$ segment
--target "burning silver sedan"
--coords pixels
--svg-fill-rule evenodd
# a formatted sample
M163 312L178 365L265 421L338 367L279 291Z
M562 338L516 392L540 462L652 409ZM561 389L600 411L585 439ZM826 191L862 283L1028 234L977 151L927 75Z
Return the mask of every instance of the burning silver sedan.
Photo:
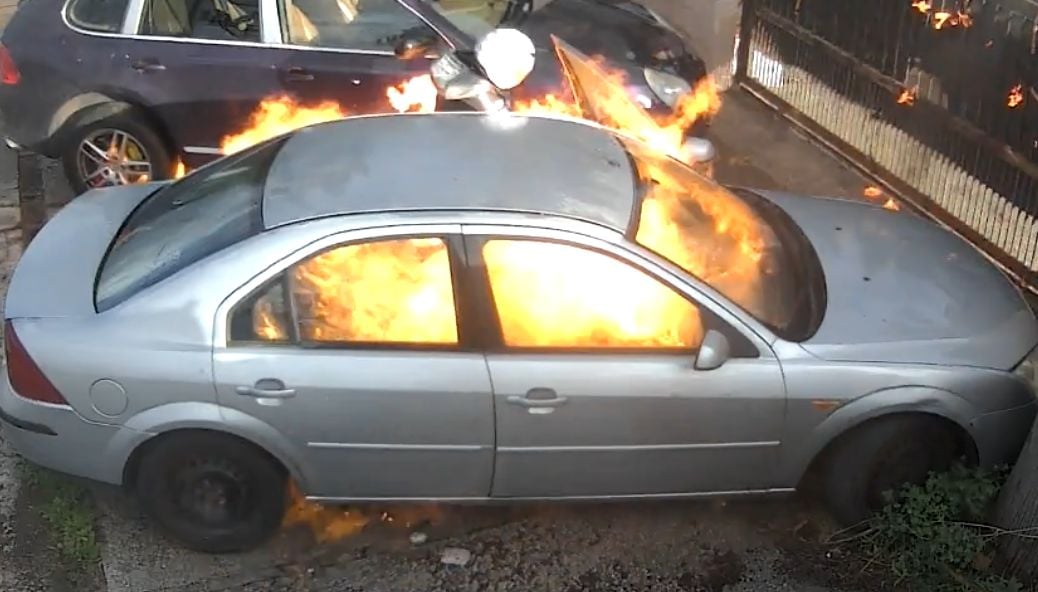
M159 525L189 547L215 552L241 550L262 542L282 523L290 481L310 502L588 500L789 493L814 474L834 512L845 522L860 519L881 504L882 492L959 460L986 465L1013 460L1034 417L1037 321L1014 286L970 245L931 223L864 203L724 188L637 140L586 122L513 114L455 113L358 117L306 128L219 160L173 183L96 190L77 199L51 220L28 248L13 276L4 313L8 380L0 399L4 436L30 461L67 473L132 488Z

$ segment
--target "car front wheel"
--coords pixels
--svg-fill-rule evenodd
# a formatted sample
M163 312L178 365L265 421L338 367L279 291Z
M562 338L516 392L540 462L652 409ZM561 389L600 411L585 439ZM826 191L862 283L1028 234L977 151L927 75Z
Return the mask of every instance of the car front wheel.
M94 188L144 183L169 178L173 167L169 149L159 135L138 116L131 112L122 112L117 114L73 128L63 140L62 160L65 173L71 187L78 194Z
M834 517L845 525L854 525L866 520L888 502L888 493L896 495L906 484L922 484L931 472L947 471L960 454L956 438L945 423L936 417L906 415L877 419L857 428L839 441L825 460L822 476L822 494Z
M149 446L140 460L135 486L142 509L166 532L190 549L210 553L244 552L265 542L279 527L286 508L286 474L265 452L237 438L209 432L190 432L166 437Z

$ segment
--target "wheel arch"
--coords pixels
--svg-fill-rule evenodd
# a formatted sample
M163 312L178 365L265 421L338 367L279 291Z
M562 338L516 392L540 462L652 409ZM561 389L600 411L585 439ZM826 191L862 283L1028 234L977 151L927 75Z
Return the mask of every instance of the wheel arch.
M800 453L793 455L788 466L789 473L800 487L811 482L825 459L837 446L851 435L882 421L897 417L914 416L936 419L953 434L960 453L966 456L969 462L976 463L980 457L976 438L971 425L971 419L979 413L969 401L951 392L933 388L913 387L899 387L877 391L856 399L839 408L813 429Z
M91 91L74 96L68 99L54 112L49 123L47 137L51 138L49 151L61 151L58 147L67 133L76 127L88 124L121 113L131 112L142 118L144 123L153 129L166 145L171 155L179 155L181 151L168 127L162 119L140 101L130 98L101 92Z
M130 448L122 469L122 483L124 487L131 488L141 461L149 450L159 442L170 437L183 437L195 433L213 433L239 440L258 450L268 457L296 483L302 492L309 491L310 480L286 439L272 426L252 416L233 409L222 408L212 403L177 403L154 408L132 418L125 426L134 431L144 431L152 435Z

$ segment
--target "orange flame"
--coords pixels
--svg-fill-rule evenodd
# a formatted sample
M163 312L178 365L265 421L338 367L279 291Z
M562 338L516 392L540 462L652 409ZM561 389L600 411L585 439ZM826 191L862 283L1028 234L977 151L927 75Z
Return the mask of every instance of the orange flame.
M1022 84L1017 84L1011 89L1007 99L1007 104L1009 108L1014 108L1020 105L1024 102L1024 96Z
M443 512L439 506L431 505L411 505L381 510L372 507L365 512L359 508L345 507L333 507L307 501L294 482L288 485L289 504L281 526L287 528L299 525L306 526L320 543L334 542L358 533L373 523L379 523L407 529L424 524L437 524L443 519Z
M884 198L884 193L882 189L876 186L870 185L863 188L863 195L870 200L878 200ZM900 206L893 198L888 196L882 205L883 208L893 211L900 211Z
M959 26L965 28L970 27L973 23L971 16L960 11L954 13L945 11L933 12L933 29L940 30L946 26L951 27Z
M348 114L334 101L325 101L313 106L302 106L289 96L279 95L262 101L255 112L251 116L248 126L240 132L223 137L220 144L220 151L225 155L234 153L259 143L303 127L344 118Z
M587 81L594 83L594 88L584 90L595 95L595 113L582 113L580 106L562 95L550 94L538 99L516 102L512 110L519 113L550 113L570 117L582 117L594 120L607 127L618 130L639 139L658 151L683 161L689 161L684 145L686 133L699 119L716 114L721 106L721 100L715 83L711 77L701 80L692 91L680 97L671 114L656 120L628 95L626 73L604 66L604 58L597 56L576 66L585 71Z
M716 114L722 105L714 80L708 77L697 84L693 91L681 97L670 115L658 120L651 117L627 94L625 73L602 66L605 58L597 57L588 66L599 83L595 101L600 107L597 114L599 123L641 139L659 151L682 160L688 160L684 145L685 134L700 118ZM281 95L263 100L243 130L221 139L221 153L230 154L255 144L305 126L343 118L348 114L336 103L329 100L313 106L304 106L287 96ZM385 92L390 108L398 112L434 112L437 104L437 91L430 75L419 75L388 88ZM516 102L512 110L519 113L553 114L571 117L587 117L573 101L564 94L548 94L532 100Z
M186 165L183 161L178 158L174 163L173 170L170 176L174 179L178 179L186 175L187 171Z
M897 103L900 104L909 106L914 105L916 99L917 93L917 89L913 88L914 89L903 89L897 99Z
M926 14L930 11L932 7L931 3L925 0L916 0L912 2L912 7L921 13Z
M391 105L398 113L415 112L429 113L435 111L438 98L438 92L430 75L426 74L415 77L387 89L386 94Z

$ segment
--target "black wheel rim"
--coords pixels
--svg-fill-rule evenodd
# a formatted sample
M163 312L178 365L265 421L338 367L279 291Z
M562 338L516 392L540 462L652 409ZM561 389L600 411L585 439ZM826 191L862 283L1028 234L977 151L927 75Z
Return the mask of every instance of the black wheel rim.
M254 489L246 475L233 464L216 459L193 459L172 470L170 486L166 488L167 502L179 519L195 528L208 532L234 529L251 515L255 507Z

